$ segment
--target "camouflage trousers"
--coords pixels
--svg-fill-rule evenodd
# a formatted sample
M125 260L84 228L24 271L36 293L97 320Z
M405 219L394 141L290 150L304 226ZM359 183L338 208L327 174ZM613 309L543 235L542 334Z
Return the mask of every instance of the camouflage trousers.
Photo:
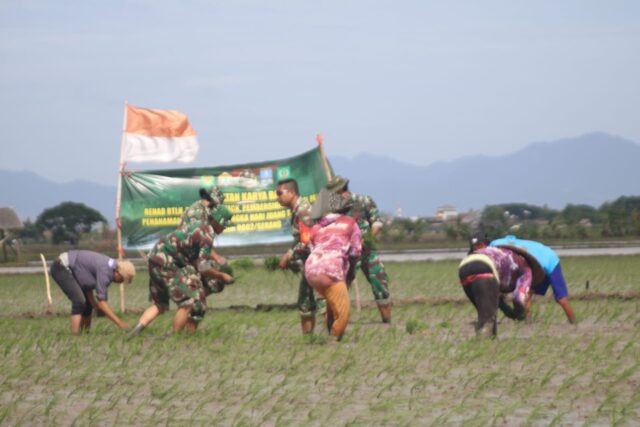
M197 321L201 319L206 309L206 293L199 274L194 267L189 265L182 268L177 267L169 268L151 263L149 263L149 283L150 297L154 304L164 311L169 309L170 300L174 301L179 307L183 307L194 306L191 315Z
M314 317L317 310L317 304L316 299L313 288L309 285L303 271L299 285L297 305L299 312L301 317Z
M376 250L364 248L358 264L371 286L375 301L379 305L388 305L391 301L388 286L388 277L383 264ZM355 278L357 269L357 265L355 268L351 268L347 275L347 282L349 286Z

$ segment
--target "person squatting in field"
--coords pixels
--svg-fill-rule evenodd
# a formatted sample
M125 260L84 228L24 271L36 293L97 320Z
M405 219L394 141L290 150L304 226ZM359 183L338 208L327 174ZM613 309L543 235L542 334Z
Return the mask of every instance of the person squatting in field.
M51 265L50 272L56 282L71 302L71 308L70 329L72 334L78 334L83 330L88 331L91 324L93 308L102 312L121 329L128 329L128 325L113 312L108 303L108 287L112 282L121 283L131 283L135 275L135 268L130 261L117 261L105 255L96 252L85 250L70 250L59 255Z
M205 313L207 292L200 278L213 279L231 283L231 277L215 268L212 262L212 253L215 234L221 234L231 218L231 213L223 206L212 207L204 206L207 214L203 221L193 217L188 221L182 221L178 229L159 240L151 250L148 256L149 286L150 294L153 303L142 315L130 336L136 336L158 316L169 309L169 300L173 301L179 306L174 318L172 330L176 332L186 329L194 332Z
M375 247L375 240L383 226L379 211L376 204L370 196L356 194L349 191L349 180L342 177L337 176L330 180L326 188L342 197L345 215L352 217L359 226L363 239L363 248L359 263L361 269L369 282L383 322L388 324L391 320L391 298L389 290L388 276ZM347 282L349 286L355 278L357 265L349 271Z
M353 218L339 213L343 207L343 200L336 194L323 189L313 205L311 215L318 222L311 228L310 241L310 253L305 263L304 272L309 284L326 299L327 309L327 327L331 336L341 339L346 329L350 313L350 306L349 295L346 283L346 276L351 264L356 263L362 252L362 238L360 229Z
M301 277L298 289L297 306L300 316L302 333L312 333L315 327L315 319L317 308L317 302L313 290L307 281L304 271L304 265L310 253L309 245L310 235L310 229L313 224L310 213L312 208L304 198L300 197L297 181L293 179L287 179L278 181L276 191L277 199L280 205L291 210L291 231L293 238L293 245L286 253L281 256L278 267L282 269L289 269L295 272L302 271Z
M476 325L476 333L482 336L497 335L497 311L499 307L506 313L512 311L510 317L523 321L527 316L527 310L531 296L531 284L534 279L539 280L544 273L536 260L524 252L520 252L512 248L485 247L473 251L463 259L458 268L460 282L466 295L476 308L478 317ZM508 310L502 294L513 293L513 310Z

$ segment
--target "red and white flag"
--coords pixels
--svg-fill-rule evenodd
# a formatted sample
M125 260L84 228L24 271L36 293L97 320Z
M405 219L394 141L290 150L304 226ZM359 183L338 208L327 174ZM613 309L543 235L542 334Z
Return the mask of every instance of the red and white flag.
M173 110L160 110L140 108L126 105L127 115L122 151L122 161L141 162L190 162L195 160L199 149L196 133L189 123L186 114Z

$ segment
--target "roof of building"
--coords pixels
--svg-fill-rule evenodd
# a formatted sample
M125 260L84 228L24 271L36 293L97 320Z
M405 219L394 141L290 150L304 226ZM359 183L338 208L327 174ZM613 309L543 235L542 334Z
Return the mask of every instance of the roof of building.
M23 228L23 225L17 214L13 208L9 207L0 207L0 229L8 230L11 229L19 229Z

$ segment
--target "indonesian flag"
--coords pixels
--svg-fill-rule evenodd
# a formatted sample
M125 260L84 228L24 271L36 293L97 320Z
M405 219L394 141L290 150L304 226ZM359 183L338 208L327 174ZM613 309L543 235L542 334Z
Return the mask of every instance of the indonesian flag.
M159 110L140 108L126 105L127 117L122 149L122 161L143 162L191 162L195 159L199 149L195 131L189 123L186 114L173 110Z

